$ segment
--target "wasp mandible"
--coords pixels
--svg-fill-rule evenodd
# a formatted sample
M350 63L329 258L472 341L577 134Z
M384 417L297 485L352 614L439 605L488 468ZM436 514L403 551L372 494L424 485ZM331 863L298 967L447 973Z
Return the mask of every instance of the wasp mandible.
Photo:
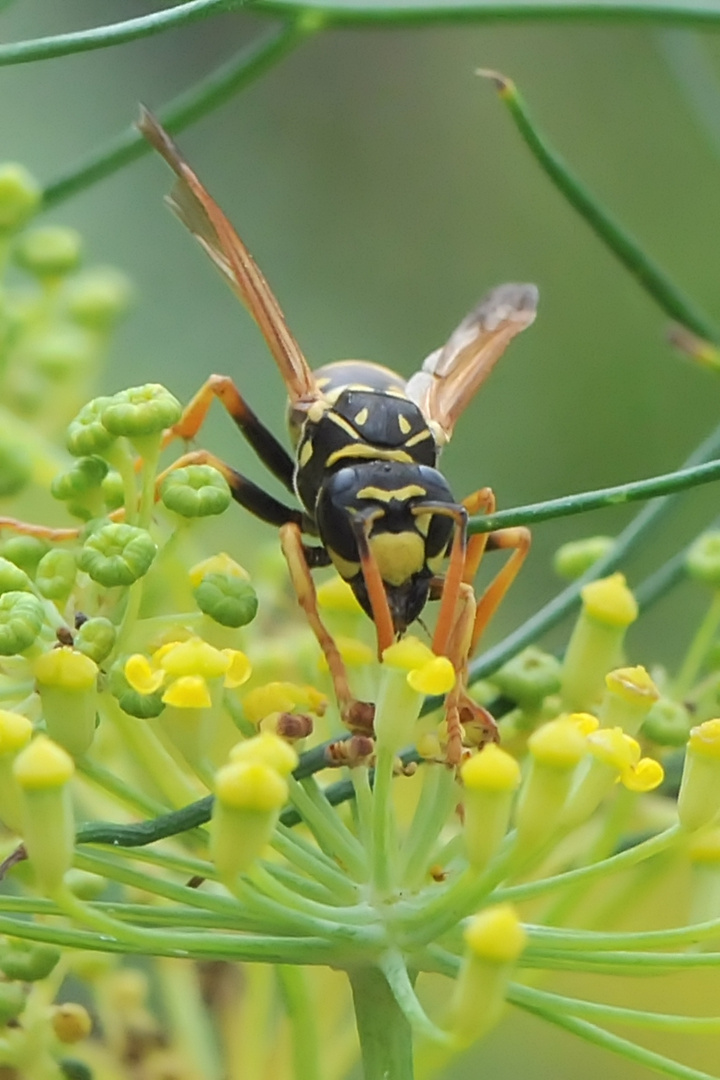
M190 402L180 422L168 432L166 440L195 437L214 398L219 399L262 462L300 502L302 509L287 506L207 451L197 451L180 459L210 462L227 478L234 499L257 517L278 527L296 596L327 659L342 718L352 731L371 731L373 706L353 699L339 649L320 617L310 569L333 564L375 624L380 654L419 617L428 598L441 600L432 646L436 654L449 656L459 677L446 705L455 758L459 752L460 725L482 714L465 693L463 677L468 657L517 573L530 545L529 531L518 527L467 537L468 513L492 512L496 504L491 489L483 488L459 504L437 466L440 452L451 436L457 419L515 335L534 322L538 292L534 285L504 284L491 291L409 381L379 364L344 359L312 371L289 329L276 298L240 237L156 119L143 109L139 129L175 172L177 181L167 202L190 230L254 318L278 366L289 396L289 428L295 456L291 456L255 415L229 376L212 375ZM471 585L485 548L511 549L510 557L477 602ZM316 537L320 544L306 545L302 536Z

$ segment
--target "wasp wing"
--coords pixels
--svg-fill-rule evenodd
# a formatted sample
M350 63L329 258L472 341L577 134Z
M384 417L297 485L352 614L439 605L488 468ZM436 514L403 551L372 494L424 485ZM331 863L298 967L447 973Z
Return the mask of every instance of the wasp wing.
M409 397L416 402L428 422L433 425L441 440L449 441L456 421L474 394L486 379L514 336L529 326L535 319L539 290L532 284L503 284L487 294L454 331L445 345L427 357L421 370L411 377L406 388Z
M177 146L153 115L142 107L138 126L143 135L168 163L178 178L167 200L174 212L196 238L252 315L265 339L283 377L292 405L310 402L320 396L314 377L299 346L289 329L277 300L251 255L231 224L181 155Z

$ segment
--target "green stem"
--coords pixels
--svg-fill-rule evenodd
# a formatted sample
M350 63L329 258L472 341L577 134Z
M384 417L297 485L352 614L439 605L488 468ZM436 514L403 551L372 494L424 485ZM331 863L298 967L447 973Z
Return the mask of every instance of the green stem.
M298 968L280 964L276 970L290 1024L291 1032L293 1068L295 1080L320 1080L322 1076L317 1018L318 1011L311 997L305 972Z
M375 966L363 966L349 971L362 1057L364 1080L413 1080L412 1034L409 1022L397 1002L383 973Z
M714 641L720 622L720 589L716 589L713 593L711 602L705 615L693 638L674 683L671 696L681 701L696 681L703 663Z
M704 338L717 343L720 339L720 330L700 312L656 263L648 256L630 233L607 212L549 145L531 120L522 98L511 80L495 72L482 71L481 74L490 78L507 106L523 140L555 186L587 223L599 238L651 296L665 313Z
M705 464L642 480L554 499L500 511L491 515L470 517L468 523L468 533L485 533L501 528L519 525L533 525L543 521L637 501L645 500L677 492L720 479L720 461L712 461Z
M24 63L104 48L142 38L193 22L219 12L226 11L239 6L239 0L187 0L170 8L121 22L95 28L7 44L0 48L0 66Z
M277 29L241 50L199 82L158 109L157 116L171 134L176 134L213 110L264 73L302 41L309 31L307 23L298 19ZM151 152L151 146L134 125L131 125L97 151L47 185L43 193L43 206L46 210Z
M436 23L517 21L536 20L649 21L681 25L710 25L720 21L720 5L714 0L454 0L417 0L394 4L385 0L313 0L254 0L252 10L270 14L287 15L301 10L324 18L329 25L392 25L409 26Z
M600 1018L604 1021L625 1023L641 1027L663 1031L668 1030L695 1034L720 1032L720 1016L708 1017L695 1017L672 1014L666 1014L609 1005L564 996L550 992L511 983L508 992L508 1000L519 1005L526 1005L582 1017Z
M392 879L390 854L396 855L396 832L392 801L392 784L395 755L392 749L380 744L377 750L373 793L372 820L372 880L376 891L382 898L390 892Z
M589 1042L620 1055L625 1059L681 1080L718 1080L709 1074L683 1065L662 1055L639 1046L631 1041L612 1034L584 1020L532 1006L526 1003L516 1002L519 1007L584 1039Z
M452 1036L434 1023L426 1014L415 993L411 977L402 954L395 949L384 955L380 961L380 966L396 1001L414 1032L437 1044L448 1046L452 1044Z

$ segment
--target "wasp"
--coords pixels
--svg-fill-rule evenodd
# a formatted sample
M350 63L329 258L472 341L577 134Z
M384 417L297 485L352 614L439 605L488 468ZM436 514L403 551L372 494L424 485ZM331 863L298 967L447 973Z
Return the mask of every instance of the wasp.
M523 562L531 540L525 528L504 529L467 538L468 514L495 510L492 489L484 488L458 503L438 466L439 454L453 433L454 424L514 336L534 322L538 292L533 285L503 284L489 293L408 381L381 364L344 359L312 371L286 321L274 294L240 237L157 120L143 109L139 129L170 166L178 179L167 201L182 223L190 230L254 318L279 369L288 393L289 434L295 452L292 457L256 416L230 377L212 374L191 401L178 424L166 434L168 438L194 439L214 398L219 399L261 461L299 501L300 508L287 506L207 451L195 451L179 460L212 462L227 479L235 502L278 529L296 596L327 659L341 715L352 731L371 732L373 705L353 700L339 648L319 616L311 569L333 565L376 626L379 655L419 617L428 599L441 600L432 646L436 654L449 656L460 677L446 704L458 754L460 724L488 720L466 695L463 678L467 659ZM510 557L477 602L471 586L485 548L510 549Z

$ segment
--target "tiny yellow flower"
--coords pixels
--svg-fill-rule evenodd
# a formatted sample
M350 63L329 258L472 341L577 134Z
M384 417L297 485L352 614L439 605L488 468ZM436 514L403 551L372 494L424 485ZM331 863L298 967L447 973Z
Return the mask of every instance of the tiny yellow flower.
M206 559L194 565L189 572L190 581L193 588L197 588L208 574L220 574L231 577L236 577L246 581L250 581L250 575L242 566L225 553L221 552Z
M300 685L289 682L271 682L255 688L247 693L242 700L243 709L246 717L251 723L257 726L268 716L275 713L306 711L318 716L323 716L327 703L327 697L309 685Z
M162 700L165 704L181 708L197 709L210 708L212 704L211 696L205 679L198 675L186 675L175 679L168 687L162 696Z
M447 657L436 656L429 647L413 636L408 636L388 647L383 653L383 663L391 667L406 671L408 686L420 694L443 694L451 690L455 682L455 670Z
M609 673L606 678L606 685L608 689L624 699L629 703L638 705L647 704L647 708L659 698L660 694L655 684L644 666L639 666L619 668Z
M509 904L500 904L488 908L474 915L466 927L463 934L465 942L473 957L500 964L511 963L519 958L527 944L527 936L514 907Z
M233 761L220 769L216 775L216 797L225 806L232 808L267 813L277 810L287 801L288 793L287 783L274 768L260 760L250 761Z
M518 762L508 753L495 744L491 743L467 759L460 768L460 776L466 789L499 792L515 790L520 785L521 774Z
M230 658L197 636L183 642L169 643L153 655L153 662L158 665L171 677L195 675L210 679L224 676L231 664Z
M227 648L222 651L229 661L229 665L225 673L224 684L226 688L233 689L243 685L250 677L252 673L252 668L248 658L242 651Z
M51 650L41 655L34 663L34 675L39 685L57 687L70 691L84 691L95 686L98 674L98 666L88 656L69 647L59 647Z
M32 734L32 724L24 715L0 708L0 755L14 753L26 746L30 741Z
M127 660L124 667L125 678L131 687L140 694L147 695L154 693L161 687L165 680L166 674L162 668L153 668L148 659L141 654L133 654Z
M720 718L715 718L707 721L691 729L688 747L692 752L708 758L720 758Z
M319 607L327 611L363 615L362 609L350 585L337 574L317 586L317 599Z
M623 573L616 573L608 577L591 582L581 590L584 609L589 618L608 626L626 627L636 620L638 613L638 604L626 583Z
M582 735L588 735L597 730L599 726L599 722L595 715L585 712L570 713L568 719L575 725Z
M625 770L620 777L622 783L628 790L641 793L648 792L657 788L662 782L664 778L664 770L659 762L651 758L643 758L635 765Z
M336 634L334 639L345 665L352 668L365 666L371 664L375 661L375 650L359 639ZM329 669L326 658L322 653L317 663L319 670L326 673Z
M528 739L528 748L535 761L544 766L563 771L573 769L587 752L587 739L579 727L570 717L564 716L548 722L539 727Z
M13 769L14 776L23 789L33 791L61 787L71 779L75 771L73 759L65 750L46 736L40 735L21 752L15 762Z
M230 762L249 761L259 761L272 768L282 776L289 775L297 766L299 761L297 753L288 742L271 732L264 732L256 736L238 743L230 751Z

